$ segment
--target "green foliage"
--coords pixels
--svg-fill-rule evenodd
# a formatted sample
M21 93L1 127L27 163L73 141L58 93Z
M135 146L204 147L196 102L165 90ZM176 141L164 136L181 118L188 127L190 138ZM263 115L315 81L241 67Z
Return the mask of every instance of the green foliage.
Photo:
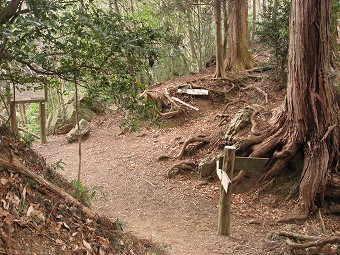
M95 190L91 190L87 187L79 180L73 180L71 183L74 190L74 197L81 201L83 203L90 207L91 207L92 203L92 199L95 197L96 193L96 191Z
M289 41L289 27L290 5L290 0L269 0L267 6L264 10L260 15L261 19L257 24L257 35L261 43L271 50L272 56L271 60L275 63L276 78L280 78L282 83L285 79L283 78L286 77L286 68L288 55Z
M153 124L154 125L160 126L159 117L158 112L159 114L160 109L159 105L153 102L144 102L140 99L139 101L132 104L129 108L132 114L131 115L127 114L125 119L120 123L120 127L125 130L132 132L138 131L139 126L140 128L141 123Z
M28 201L27 203L26 201L22 199L21 201L20 199L20 201L18 209L19 215L24 215L27 211L29 207Z
M145 85L141 85L148 73L150 60L158 55L158 45L165 42L165 31L160 28L154 28L143 21L147 18L142 17L143 22L135 18L119 17L109 9L95 5L90 0L74 1L29 0L24 8L24 12L1 26L0 31L1 40L0 47L3 53L0 59L1 79L9 79L13 83L26 82L39 74L54 76L65 81L74 81L91 92L94 96L108 100L128 109L136 102L138 93ZM50 85L57 87L55 79L50 79ZM6 4L0 1L3 6Z
M96 186L92 188L89 188L84 185L80 180L72 180L71 183L74 190L74 197L89 207L93 206L92 205L92 201L97 195L98 190L100 193L100 197L104 197L107 195L102 191L102 187Z
M51 169L55 171L58 170L64 170L64 166L66 166L66 163L61 160L63 159L60 159L51 165Z
M117 219L114 223L116 227L117 230L122 231L123 231L123 229L127 226L125 222L119 219Z
M26 116L27 122L26 126L29 131L36 134L39 134L40 130L40 125L39 108L39 104L37 103L32 103L25 105L27 106L26 111Z
M20 139L25 142L25 145L27 148L31 148L34 141L36 140L35 137L34 137L30 134L25 132L21 132L20 135Z

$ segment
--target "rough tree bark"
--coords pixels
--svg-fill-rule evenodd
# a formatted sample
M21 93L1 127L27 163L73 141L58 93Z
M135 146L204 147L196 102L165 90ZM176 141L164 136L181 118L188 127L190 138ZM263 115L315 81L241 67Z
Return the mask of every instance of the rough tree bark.
M222 1L220 0L215 0L214 2L214 6L215 16L214 14L215 21L216 41L216 71L214 76L217 78L223 78L225 75L224 61L223 56L224 58L223 49L222 26Z
M329 33L330 29L330 0L307 0L303 1L293 0L292 5L290 27L289 70L286 100L280 112L272 122L272 127L260 134L249 135L239 146L244 149L251 146L252 156L262 156L275 151L272 157L272 162L263 178L271 178L285 167L298 151L304 153L304 161L301 173L301 180L299 190L299 199L295 209L286 220L299 219L305 219L314 208L317 198L322 203L327 182L331 173L335 172L339 165L339 105L334 99L334 92L329 75L330 67Z
M251 55L248 49L247 40L247 0L240 0L238 1L234 0L230 0L230 6L229 29L229 37L228 50L226 62L226 70L240 70L249 69L253 67L253 60Z

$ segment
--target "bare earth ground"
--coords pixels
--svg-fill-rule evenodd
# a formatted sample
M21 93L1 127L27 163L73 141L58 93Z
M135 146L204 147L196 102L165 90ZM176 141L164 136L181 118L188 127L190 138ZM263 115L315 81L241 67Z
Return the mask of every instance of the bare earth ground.
M205 134L212 140L225 130L226 126L218 126L219 120L214 120L215 116L223 110L225 104L194 98L190 103L201 108L198 112L190 110L176 121L168 121L160 127L146 127L135 133L120 134L119 123L120 119L119 115L99 117L91 123L92 130L90 135L82 144L82 169L81 180L88 187L99 186L106 196L93 200L93 209L100 214L108 216L112 220L121 219L126 225L124 231L130 231L138 236L162 243L169 254L186 255L241 254L280 254L285 247L283 242L271 241L267 234L272 230L285 229L313 235L321 232L320 220L315 216L302 224L277 224L276 220L287 213L293 207L293 201L286 201L268 194L258 197L253 193L233 194L232 233L231 237L222 237L217 235L217 225L219 186L217 181L208 182L200 178L197 172L186 173L171 179L167 178L167 172L175 162L180 162L175 160L161 161L156 160L163 155L177 156L183 142L190 137ZM51 164L61 159L67 164L64 170L58 170L69 180L76 180L78 168L78 143L69 144L64 136L49 137L47 145L34 144L35 150L42 154ZM324 215L326 230L332 232L339 230L339 217ZM202 153L210 153L209 148ZM237 105L232 110L237 111ZM272 94L270 99L276 96Z

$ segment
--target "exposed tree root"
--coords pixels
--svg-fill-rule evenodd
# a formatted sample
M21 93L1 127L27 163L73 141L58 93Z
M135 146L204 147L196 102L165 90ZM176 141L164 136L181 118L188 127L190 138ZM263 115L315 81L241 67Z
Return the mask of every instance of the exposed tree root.
M232 180L232 184L235 185L237 185L242 182L242 181L248 174L245 170L241 170Z
M258 87L253 84L243 88L241 88L241 91L244 91L250 89L254 89L261 93L264 97L265 98L265 102L267 105L268 101L268 94L264 91Z
M314 254L318 254L318 253L323 247L324 246L328 244L340 244L340 236L338 235L324 236L309 236L295 233L286 231L280 231L275 234L286 237L290 238L286 240L286 242L290 248L295 249L304 249L308 248L315 247ZM292 239L299 241L299 243L294 241L289 240Z
M275 179L275 178L270 179L272 180L266 181L268 182L264 184L259 188L258 189L257 195L258 195L262 192L269 189L274 185Z
M222 114L225 114L227 110L231 105L235 104L244 103L244 104L247 103L246 101L242 100L236 100L238 101L233 101L227 104L222 112Z
M178 164L176 164L169 169L167 173L167 177L170 178L171 178L178 174L189 171L193 171L196 167L195 163L194 162L190 160L191 161L185 161Z
M180 110L176 110L172 111L164 113L161 112L159 113L162 118L167 118L165 119L170 118L171 118L178 115L182 113L182 111Z
M329 209L330 213L335 214L340 214L340 205L339 204L337 205L331 205Z
M217 114L215 118L215 120L218 118L220 118L220 120L218 124L218 126L222 126L227 120L230 116L229 114Z
M254 72L262 72L260 73L274 69L273 68L273 66L259 66L257 67L256 67L249 69L245 70L249 73Z
M176 157L177 159L182 158L185 152L188 145L195 142L208 143L210 142L210 140L205 138L204 139L205 135L202 135L197 137L192 137L190 138L183 144L179 154Z

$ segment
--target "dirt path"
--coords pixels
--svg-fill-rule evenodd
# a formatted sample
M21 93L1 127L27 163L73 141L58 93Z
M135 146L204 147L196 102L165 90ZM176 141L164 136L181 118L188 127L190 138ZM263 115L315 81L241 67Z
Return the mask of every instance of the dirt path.
M179 152L180 142L191 136L208 132L218 132L218 130L211 131L211 115L200 120L200 125L196 126L189 120L181 127L159 129L155 128L145 129L141 132L116 136L119 132L119 119L92 122L92 133L83 143L82 175L81 179L88 187L99 186L106 195L105 198L96 199L93 203L94 209L101 214L105 214L113 220L120 219L127 225L124 231L131 231L141 237L154 240L165 245L170 254L191 255L222 254L258 254L261 249L258 242L263 236L266 229L260 226L248 224L249 218L240 218L236 212L233 216L233 238L220 237L216 234L217 224L217 209L219 188L217 183L206 183L198 177L196 172L191 175L173 179L166 178L167 172L174 162L170 161L157 161L158 157L165 154L175 155ZM35 145L35 149L47 158L48 162L53 163L60 159L67 164L62 174L70 180L76 179L78 164L78 151L76 143L72 144L67 143L64 136L56 136L48 138L48 143L43 146ZM105 128L111 122L110 129Z
M267 254L283 254L286 247L283 241L279 242L268 240L268 233L276 229L286 229L313 235L322 229L318 218L312 218L302 224L279 225L275 222L294 207L294 201L289 201L269 195L259 197L252 193L232 196L232 237L221 237L216 234L218 209L219 183L206 182L198 177L198 172L177 176L173 179L167 179L167 172L176 161L157 161L163 155L177 156L182 145L189 137L205 134L207 138L218 137L219 132L225 132L226 126L219 127L219 120L214 117L225 109L225 102L212 98L208 100L195 98L192 104L200 108L200 111L190 111L179 118L166 122L161 128L153 127L145 128L135 133L120 135L119 116L113 118L101 117L91 123L91 134L82 144L82 168L81 181L88 187L100 186L106 197L93 200L93 207L99 213L107 216L113 220L119 219L127 225L124 230L132 232L140 237L153 240L164 245L169 254L180 255L195 255L246 254L252 255ZM69 180L76 180L78 168L78 143L69 144L64 136L48 137L48 142L45 146L34 145L35 150L45 156L51 165L61 159L67 164L64 171L57 170ZM260 83L265 91L272 91L269 98L273 101L266 105L271 109L282 102L284 95L273 90L273 86ZM334 231L339 228L338 218L326 215L324 219L327 230ZM263 95L249 94L245 101L257 103L262 102ZM228 108L228 114L232 115L239 109L236 104ZM203 150L196 158L203 158L207 153ZM218 144L213 144L210 148L217 148Z
M247 254L251 255L268 254L283 254L282 242L274 242L267 239L269 232L279 228L300 231L313 235L319 232L321 228L319 218L314 218L301 224L280 225L274 222L291 209L294 202L286 203L278 202L277 198L267 195L258 200L254 194L233 195L232 213L232 237L221 237L216 234L217 225L219 186L218 182L208 183L198 177L196 172L171 179L166 178L167 171L175 163L171 161L156 161L160 155L177 155L181 146L180 141L184 141L191 136L204 133L213 134L220 131L211 122L211 114L200 119L199 124L192 119L183 120L183 125L172 128L149 128L137 133L116 136L120 131L118 127L119 119L98 120L92 124L92 134L83 142L82 181L88 187L100 186L106 197L93 200L93 207L99 213L107 216L113 220L119 219L127 225L123 231L130 231L140 237L152 240L164 245L169 254L180 255L196 255ZM67 179L72 180L76 179L78 166L78 147L77 143L69 144L64 136L48 137L48 143L43 146L35 144L35 149L47 158L51 164L61 159L67 164L64 171L59 170ZM336 217L326 216L325 220L326 228L335 231L339 225ZM106 126L112 123L108 136Z

